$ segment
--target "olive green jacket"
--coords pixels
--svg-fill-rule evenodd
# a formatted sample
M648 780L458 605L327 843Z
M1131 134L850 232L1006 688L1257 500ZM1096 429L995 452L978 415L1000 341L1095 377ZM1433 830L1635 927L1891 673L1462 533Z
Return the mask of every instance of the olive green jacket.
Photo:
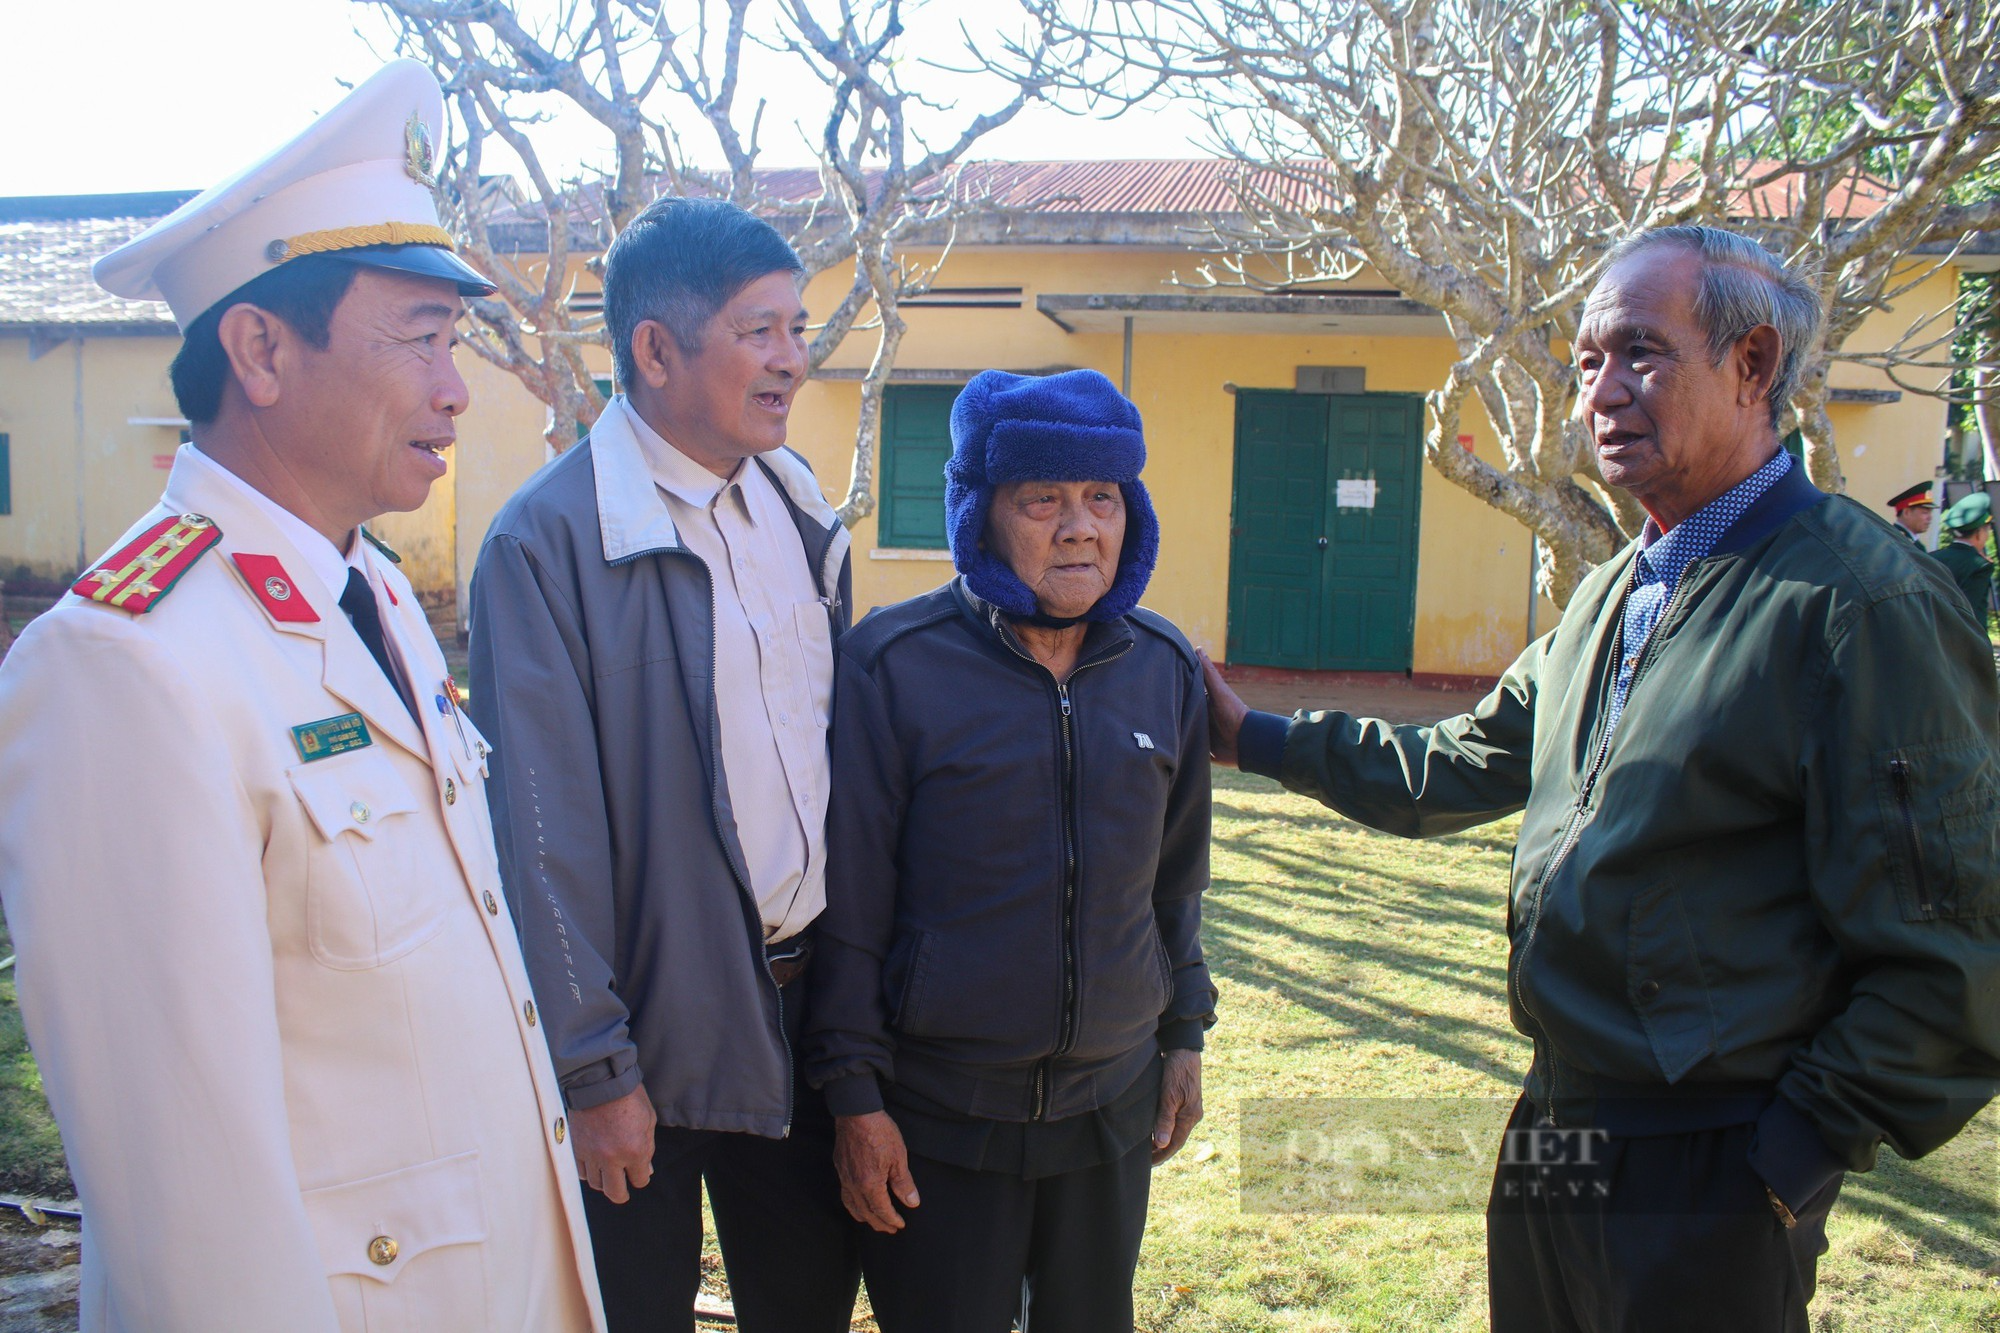
M1949 572L1950 576L1974 608L1979 618L1983 620L1989 611L1994 565L1977 549L1969 543L1951 540L1941 545L1933 555Z
M1758 1121L1756 1168L1785 1202L1796 1206L1845 1168L1866 1169L1882 1139L1912 1157L1949 1140L2000 1088L2000 702L1990 648L1943 569L1849 499L1820 495L1795 468L1684 574L1648 644L1611 744L1601 742L1633 549L1588 576L1553 632L1529 647L1472 713L1429 726L1397 726L1334 712L1250 716L1241 739L1241 761L1369 826L1413 838L1448 833L1523 809L1508 914L1510 1016L1536 1047L1526 1092L1560 1123L1613 1124L1609 1108L1638 1106L1635 1133ZM1688 1109L1678 1123L1645 1108L1679 1098Z

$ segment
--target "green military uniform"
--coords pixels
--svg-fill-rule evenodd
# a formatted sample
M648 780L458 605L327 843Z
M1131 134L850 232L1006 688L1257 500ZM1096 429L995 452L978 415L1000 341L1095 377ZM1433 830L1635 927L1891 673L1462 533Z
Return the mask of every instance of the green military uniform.
M1970 538L1992 523L1991 499L1984 492L1974 492L1952 505L1943 516L1944 524L1955 539L1941 546L1933 555L1949 570L1954 581L1982 619L1990 612L1994 564L1986 557L1984 540L1976 544Z
M1896 514L1895 527L1919 550L1926 550L1920 533L1911 527L1904 515L1914 510L1934 511L1936 507L1935 501L1930 497L1931 481L1924 481L1909 487L1889 499L1887 504ZM1921 526L1928 529L1929 521L1927 516Z

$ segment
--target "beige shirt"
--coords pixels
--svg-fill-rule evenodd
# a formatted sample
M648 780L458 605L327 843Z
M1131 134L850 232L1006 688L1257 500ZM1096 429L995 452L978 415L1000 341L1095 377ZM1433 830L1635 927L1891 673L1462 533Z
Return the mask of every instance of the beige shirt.
M741 844L768 940L783 940L804 928L824 909L825 847L824 825L830 781L827 737L834 662L828 613L782 495L754 460L744 459L729 479L719 477L665 441L619 396L611 409L625 412L683 542L711 571L715 594L715 688L724 774Z

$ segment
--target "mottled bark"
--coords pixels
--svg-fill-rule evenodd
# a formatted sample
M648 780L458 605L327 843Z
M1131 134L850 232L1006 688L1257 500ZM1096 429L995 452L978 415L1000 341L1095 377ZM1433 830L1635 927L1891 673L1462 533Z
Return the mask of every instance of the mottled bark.
M991 211L991 201L961 191L956 168L982 136L1004 124L1041 93L1045 50L1032 36L1014 48L1022 58L990 109L969 113L939 148L928 148L907 126L908 108L954 103L949 74L908 58L899 0L693 0L669 6L653 0L576 0L555 18L531 19L511 0L354 0L390 17L402 50L429 62L443 80L456 123L439 169L442 208L468 259L499 284L495 297L474 303L463 338L476 354L510 372L549 409L547 443L558 452L581 437L606 404L585 360L584 348L609 344L600 314L575 308L575 256L594 272L605 247L647 204L667 194L721 196L768 217L793 239L808 278L848 263L856 275L845 297L814 331L807 362L814 372L853 334L875 335L848 492L838 510L849 524L870 513L881 404L905 327L899 301L928 289L938 266L903 263L900 248L918 226L950 236L960 219ZM742 105L745 44L760 44L785 54L796 77L826 90L819 143L822 191L809 198L776 198L758 171L764 102ZM597 124L607 172L566 174L545 159L540 99L553 95ZM509 193L483 172L485 144L498 136L522 163L526 189ZM944 94L905 83L915 71L935 78ZM691 147L680 136L692 124L706 137Z
M1848 353L1847 344L1869 314L1890 308L1950 260L1950 245L2000 216L1994 201L1962 199L1971 174L1991 166L2000 144L2000 6L1993 1L1885 9L1866 0L1825 0L1804 8L1751 0L1698 0L1640 7L1572 0L1158 0L1144 7L1079 0L1021 0L1076 51L1054 99L1099 107L1169 96L1206 112L1213 137L1245 167L1238 215L1214 223L1203 281L1268 291L1337 290L1340 283L1386 284L1441 311L1459 354L1444 384L1428 393L1427 461L1448 480L1527 525L1542 542L1544 587L1558 602L1641 526L1637 504L1604 488L1579 425L1568 349L1608 248L1637 229L1686 221L1729 226L1751 233L1816 281L1828 314L1823 338L1807 349L1795 409L1812 478L1825 489L1843 488L1837 441L1826 409L1829 368L1844 361L1882 370L1908 392L1948 394L1950 323L1920 320L1886 352ZM1454 445L1469 399L1487 414L1502 442L1497 466Z

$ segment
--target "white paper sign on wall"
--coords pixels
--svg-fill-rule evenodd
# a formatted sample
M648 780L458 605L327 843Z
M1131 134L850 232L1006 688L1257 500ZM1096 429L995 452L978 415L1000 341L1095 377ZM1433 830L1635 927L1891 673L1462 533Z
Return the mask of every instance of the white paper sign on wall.
M1376 502L1376 483L1373 478L1365 479L1338 479L1336 483L1336 505L1340 508L1354 508L1373 509Z

